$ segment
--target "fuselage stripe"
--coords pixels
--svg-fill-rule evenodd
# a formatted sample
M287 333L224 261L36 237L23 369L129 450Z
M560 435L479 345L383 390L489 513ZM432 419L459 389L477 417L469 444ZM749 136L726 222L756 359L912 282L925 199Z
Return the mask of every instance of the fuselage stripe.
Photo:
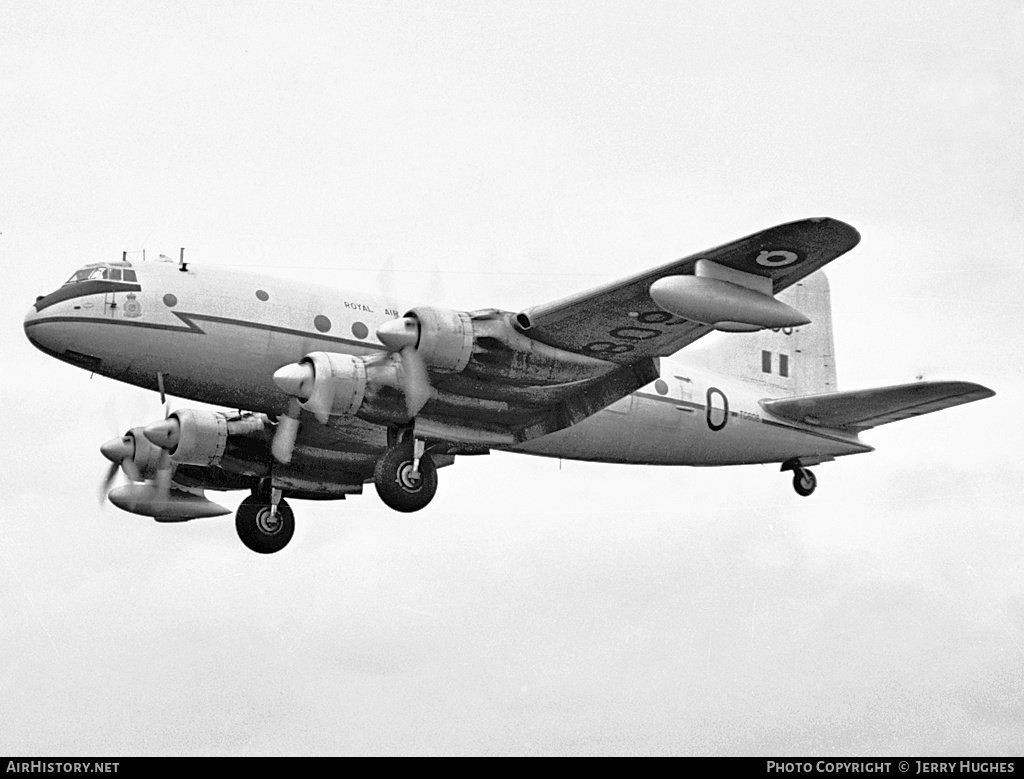
M864 444L853 436L846 438L826 434L820 431L760 418L758 423L770 426L786 429L840 443L863 446L865 451L871 451L871 447ZM706 406L696 403L676 398L665 397L637 391L634 396L669 404L676 406L685 406L696 411L706 412ZM739 416L735 412L731 412L730 416Z
M49 323L66 322L123 326L200 335L206 335L205 331L197 325L195 321L205 321L285 334L359 347L383 352L386 348L379 344L332 336L317 332L311 332L262 323L242 320L225 317L177 312L172 312L184 323L184 327L172 325L145 322L123 319L102 319L94 317L59 316L35 319L24 324L26 328Z

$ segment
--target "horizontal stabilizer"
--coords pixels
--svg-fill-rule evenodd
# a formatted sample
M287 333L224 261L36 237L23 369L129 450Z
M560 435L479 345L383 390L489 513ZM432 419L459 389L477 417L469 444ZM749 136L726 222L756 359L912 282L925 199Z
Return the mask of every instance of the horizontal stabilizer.
M909 384L864 390L840 392L761 401L762 408L773 415L801 423L823 427L859 431L990 397L995 394L992 390L977 384L966 382L945 381L941 382L917 382Z

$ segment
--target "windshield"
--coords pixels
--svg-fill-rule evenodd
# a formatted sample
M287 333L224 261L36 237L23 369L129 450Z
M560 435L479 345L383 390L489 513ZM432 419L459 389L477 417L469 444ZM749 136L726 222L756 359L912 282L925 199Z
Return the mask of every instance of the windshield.
M66 281L64 285L87 281L100 280L121 281L137 283L136 271L128 268L117 268L106 266L88 266L77 271Z

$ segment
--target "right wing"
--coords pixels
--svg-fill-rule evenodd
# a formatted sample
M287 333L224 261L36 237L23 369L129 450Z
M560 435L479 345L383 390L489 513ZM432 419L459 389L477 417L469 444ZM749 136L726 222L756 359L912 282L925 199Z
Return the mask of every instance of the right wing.
M968 382L946 381L942 382L923 382L864 390L840 392L791 398L761 401L762 408L775 416L801 423L822 427L849 430L855 432L990 397L996 393L986 387Z
M666 276L692 275L697 260L704 259L734 270L771 279L774 295L853 248L861 240L858 232L849 225L831 218L812 218L776 226L735 241L561 300L527 309L518 315L517 321L529 337L554 347L625 365L646 358L670 355L712 331L712 327L669 314L655 304L649 293L652 283Z

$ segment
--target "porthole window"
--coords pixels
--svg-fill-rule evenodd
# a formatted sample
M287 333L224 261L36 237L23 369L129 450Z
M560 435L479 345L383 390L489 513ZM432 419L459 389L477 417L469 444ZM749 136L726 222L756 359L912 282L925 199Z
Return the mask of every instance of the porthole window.
M331 328L331 322L328 317L321 314L316 316L314 319L314 325L317 330L324 333L328 332Z
M666 395L668 392L668 385L664 380L658 379L655 383L655 388L659 395Z
M255 293L258 300L265 302L269 300L269 294L265 291L259 288Z
M170 293L168 293L163 296L163 301L167 307L173 307L178 303L176 296Z
M369 334L368 327L363 323L358 321L352 324L352 332L355 337L359 339L365 339Z

